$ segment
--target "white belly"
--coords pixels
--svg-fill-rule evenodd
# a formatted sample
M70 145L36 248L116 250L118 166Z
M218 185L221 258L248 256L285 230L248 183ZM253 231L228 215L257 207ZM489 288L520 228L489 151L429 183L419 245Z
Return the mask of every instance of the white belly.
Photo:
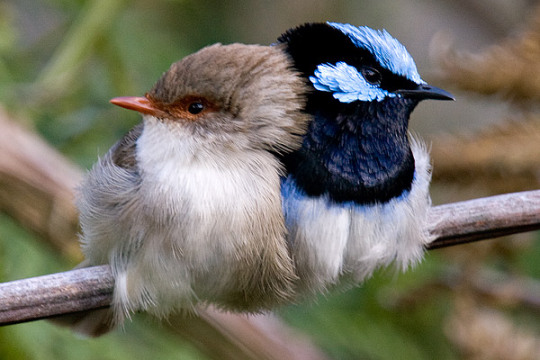
M160 315L165 315L175 309L189 309L198 302L215 304L231 309L259 310L282 300L293 276L292 263L288 254L284 237L285 232L280 200L278 163L274 156L264 151L241 152L221 147L210 153L203 145L194 142L187 136L181 139L163 138L170 146L162 146L154 137L180 136L154 126L151 130L145 130L138 141L137 159L139 163L141 181L131 203L122 210L125 215L110 227L117 228L115 245L109 251L109 260L116 276L114 299L117 317L141 309ZM260 283L272 285L264 288Z
M430 176L428 155L422 147L413 142L413 149L416 165L414 181L411 191L386 203L370 205L357 205L353 203L335 203L326 197L309 197L298 191L291 176L282 182L283 206L292 254L300 278L299 291L308 293L323 291L345 280L357 284L372 275L373 271L393 263L402 271L421 260L425 247L429 240L426 231L427 212L430 206L430 200L428 191Z

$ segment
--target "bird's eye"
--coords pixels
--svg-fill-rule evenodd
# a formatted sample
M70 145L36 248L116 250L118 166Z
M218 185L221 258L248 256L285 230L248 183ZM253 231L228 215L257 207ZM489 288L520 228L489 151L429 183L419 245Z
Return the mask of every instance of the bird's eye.
M189 113L196 115L197 114L204 110L204 105L200 102L194 102L190 104L189 103L188 109Z
M370 67L365 67L361 69L361 72L366 81L367 81L371 84L376 85L380 84L382 79L381 73L375 69Z

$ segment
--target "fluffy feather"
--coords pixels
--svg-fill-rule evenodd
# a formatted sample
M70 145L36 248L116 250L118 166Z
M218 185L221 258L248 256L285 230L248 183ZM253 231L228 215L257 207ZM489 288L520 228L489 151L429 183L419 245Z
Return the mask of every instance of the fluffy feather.
M95 312L74 320L79 331L91 335L97 335L122 322L134 312L144 310L162 317L174 311L192 311L195 305L211 303L228 310L251 312L263 311L289 300L293 294L294 266L287 247L280 195L280 179L283 169L275 154L297 148L308 116L301 111L305 105L303 80L292 69L290 61L279 48L234 44L208 47L172 65L147 96L165 112L173 113L174 106L188 96L204 97L212 105L204 116L197 118L144 116L144 121L109 151L93 168L80 188L78 200L82 230L82 246L86 259L82 266L110 263L116 282L111 310Z
M419 261L429 240L425 230L427 213L431 203L429 195L430 172L429 155L424 146L408 134L409 116L422 99L451 99L450 95L442 90L428 86L420 77L413 59L402 44L385 31L330 22L323 24L306 24L288 31L279 38L297 68L313 86L313 92L309 94L306 109L313 117L303 138L302 147L283 157L288 173L282 180L283 209L289 234L288 239L299 279L296 284L299 295L311 295L338 286L361 283L377 269L393 264L402 271Z
M411 190L387 202L361 205L351 202L337 203L325 196L314 197L308 196L299 189L291 175L282 182L283 205L292 253L299 277L298 288L299 293L311 295L345 283L357 284L371 276L374 270L394 263L397 268L403 271L420 261L424 252L424 247L429 241L426 231L427 212L430 206L429 185L431 175L428 153L420 142L412 140L412 148L416 163L414 179Z

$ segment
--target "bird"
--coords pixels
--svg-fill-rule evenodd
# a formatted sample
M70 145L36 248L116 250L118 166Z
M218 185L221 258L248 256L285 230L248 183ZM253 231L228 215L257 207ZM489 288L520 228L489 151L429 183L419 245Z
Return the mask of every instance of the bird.
M199 306L214 305L223 310L244 313L266 312L334 288L362 283L377 269L394 263L401 271L420 261L429 238L425 230L429 205L430 162L427 147L408 133L409 116L421 99L451 100L452 94L423 82L412 58L403 45L385 31L339 23L307 23L286 31L272 45L214 44L175 62L144 97L118 97L111 103L141 113L144 120L121 139L92 168L78 190L77 203L80 213L82 249L86 259L80 266L110 264L115 281L111 307L65 317L75 331L96 337L121 324L134 313L143 310L163 319L173 312L192 312Z
M287 172L282 178L282 198L288 237L289 250L293 259L298 279L295 283L296 296L306 297L359 284L371 276L375 270L394 264L396 269L405 270L419 262L430 239L427 229L427 216L431 203L429 192L431 168L427 147L408 130L410 115L419 102L426 99L441 100L454 100L453 96L446 91L428 84L421 78L412 57L403 45L386 31L336 22L303 24L280 35L276 44L284 49L310 89L305 110L311 118L300 148L281 157Z
M281 200L280 181L284 168L279 156L299 148L309 117L305 112L307 88L301 74L294 70L291 58L278 47L237 44L207 46L173 64L144 96L113 98L110 103L141 113L142 121L113 146L91 169L78 189L77 204L80 214L82 252L86 258L79 267L109 264L115 280L111 307L57 319L79 333L90 336L99 336L120 325L135 312L145 311L162 319L173 312L193 312L196 307L211 304L220 309L238 312L257 313L291 301L296 275L288 248Z

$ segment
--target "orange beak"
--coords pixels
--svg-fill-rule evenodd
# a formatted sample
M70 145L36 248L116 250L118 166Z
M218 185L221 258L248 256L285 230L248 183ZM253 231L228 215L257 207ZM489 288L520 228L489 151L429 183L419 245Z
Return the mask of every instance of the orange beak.
M158 108L154 102L145 97L117 97L110 100L110 103L130 110L134 110L140 113L145 114L151 115L157 117L165 117L169 114Z

